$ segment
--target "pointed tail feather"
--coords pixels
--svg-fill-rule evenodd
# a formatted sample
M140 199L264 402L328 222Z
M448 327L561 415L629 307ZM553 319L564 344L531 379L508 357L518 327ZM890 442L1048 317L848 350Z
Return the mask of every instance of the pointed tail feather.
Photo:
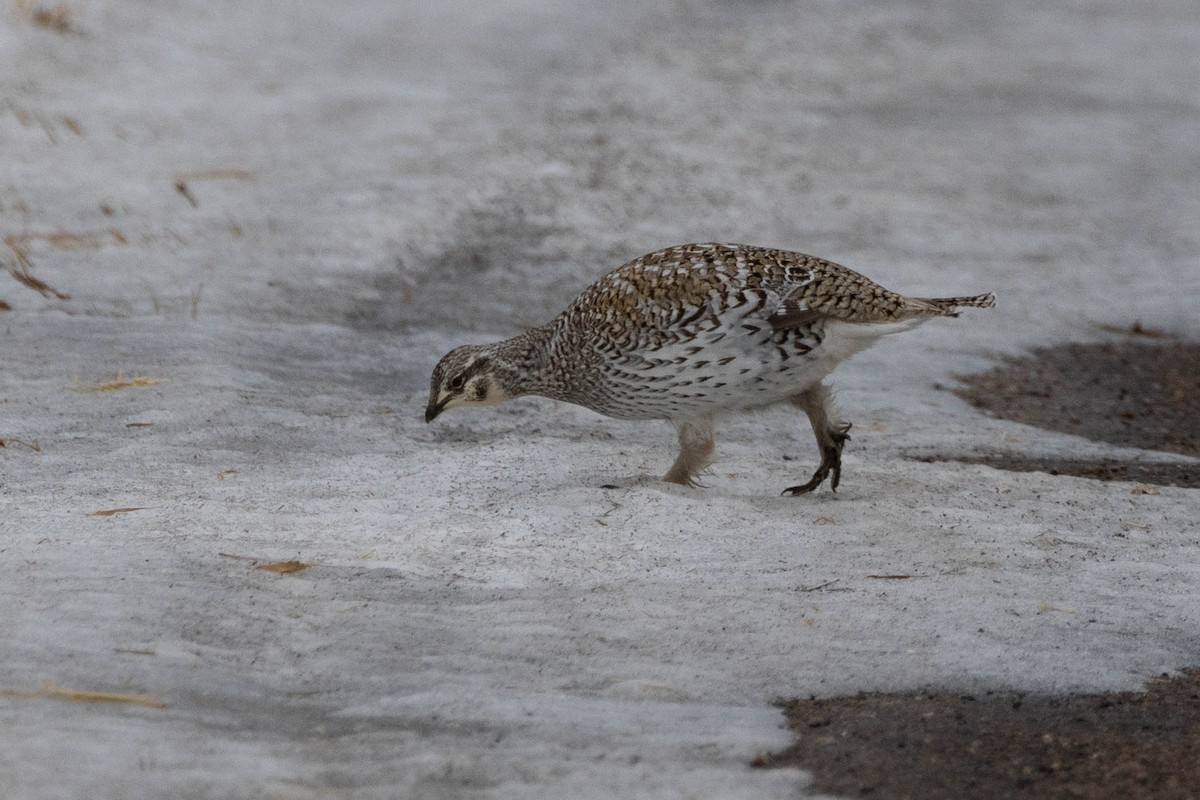
M909 298L916 304L924 307L932 314L948 316L958 316L957 309L963 307L992 308L995 304L995 296L991 292L975 296L942 298Z

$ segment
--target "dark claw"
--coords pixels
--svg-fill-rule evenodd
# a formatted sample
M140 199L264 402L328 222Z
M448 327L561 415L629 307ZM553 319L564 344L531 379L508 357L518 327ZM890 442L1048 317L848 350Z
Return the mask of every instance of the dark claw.
M795 496L813 491L822 483L825 477L819 469L810 481L805 484L787 488L782 492L782 496Z
M850 441L851 439L848 432L852 429L852 423L846 422L844 429L831 431L830 435L833 441L840 451L846 442Z
M827 477L830 478L830 489L835 492L839 484L841 467L840 458L844 443L850 439L845 433L832 433L834 444L824 448L821 464L807 483L785 489L781 495L786 496L795 496L813 491L821 485Z

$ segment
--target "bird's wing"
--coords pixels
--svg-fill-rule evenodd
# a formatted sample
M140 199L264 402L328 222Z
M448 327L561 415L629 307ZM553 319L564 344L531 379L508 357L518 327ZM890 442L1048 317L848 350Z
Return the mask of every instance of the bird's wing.
M806 306L803 302L784 301L768 318L773 330L780 331L800 328L811 324L821 319L829 317L826 313Z
M887 289L853 270L832 262L803 254L775 251L771 260L778 264L771 271L782 279L783 300L768 318L776 331L803 327L823 318L854 323L891 323L929 314L933 309ZM803 274L804 280L796 280Z

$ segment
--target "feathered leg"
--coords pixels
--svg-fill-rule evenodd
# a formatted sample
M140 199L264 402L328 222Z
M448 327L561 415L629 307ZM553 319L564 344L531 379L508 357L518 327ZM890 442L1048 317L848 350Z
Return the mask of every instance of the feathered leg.
M706 416L675 423L678 430L680 449L678 457L664 477L665 481L693 487L698 485L694 477L711 462L714 449L713 429L714 422L712 417Z
M806 413L811 424L822 458L820 465L808 483L784 489L783 495L793 496L813 491L829 476L831 489L836 491L840 479L841 455L845 442L849 440L848 432L852 424L839 418L834 407L830 387L823 383L819 383L790 398L792 404Z

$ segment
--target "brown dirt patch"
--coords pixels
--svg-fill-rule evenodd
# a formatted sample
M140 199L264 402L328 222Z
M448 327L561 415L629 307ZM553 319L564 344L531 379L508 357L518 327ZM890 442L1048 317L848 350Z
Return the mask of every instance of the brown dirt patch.
M1165 676L1151 683L1147 691L1084 695L1041 695L1010 692L992 692L968 695L939 693L863 694L851 697L789 701L784 708L797 741L789 750L757 759L754 766L796 766L812 772L816 790L854 798L918 799L937 798L1008 799L1013 798L1121 800L1152 798L1171 800L1200 797L1200 669L1172 678Z
M1108 481L1117 481L1194 488L1200 488L1200 464L1188 464L1160 463L1103 459L1088 460L1041 457L1034 455L1026 456L1010 453L953 456L921 456L913 460L932 462L952 460L961 463L980 464L1007 470L1025 472L1043 472L1052 475L1066 475Z
M1095 344L1071 344L1036 350L1027 358L1011 360L1008 364L977 375L961 376L964 386L957 394L994 415L1052 430L1075 434L1127 446L1200 456L1200 345L1178 341L1156 343L1125 341Z
M984 373L959 377L964 385L956 393L978 407L1005 419L1130 447L1200 456L1200 345L1177 340L1135 326L1127 332L1140 338L1096 344L1070 344L1039 350ZM1107 480L1119 480L1200 488L1200 466L1109 460L1074 460L1005 453L973 456L932 456L924 460L956 460L1021 471L1039 471Z

